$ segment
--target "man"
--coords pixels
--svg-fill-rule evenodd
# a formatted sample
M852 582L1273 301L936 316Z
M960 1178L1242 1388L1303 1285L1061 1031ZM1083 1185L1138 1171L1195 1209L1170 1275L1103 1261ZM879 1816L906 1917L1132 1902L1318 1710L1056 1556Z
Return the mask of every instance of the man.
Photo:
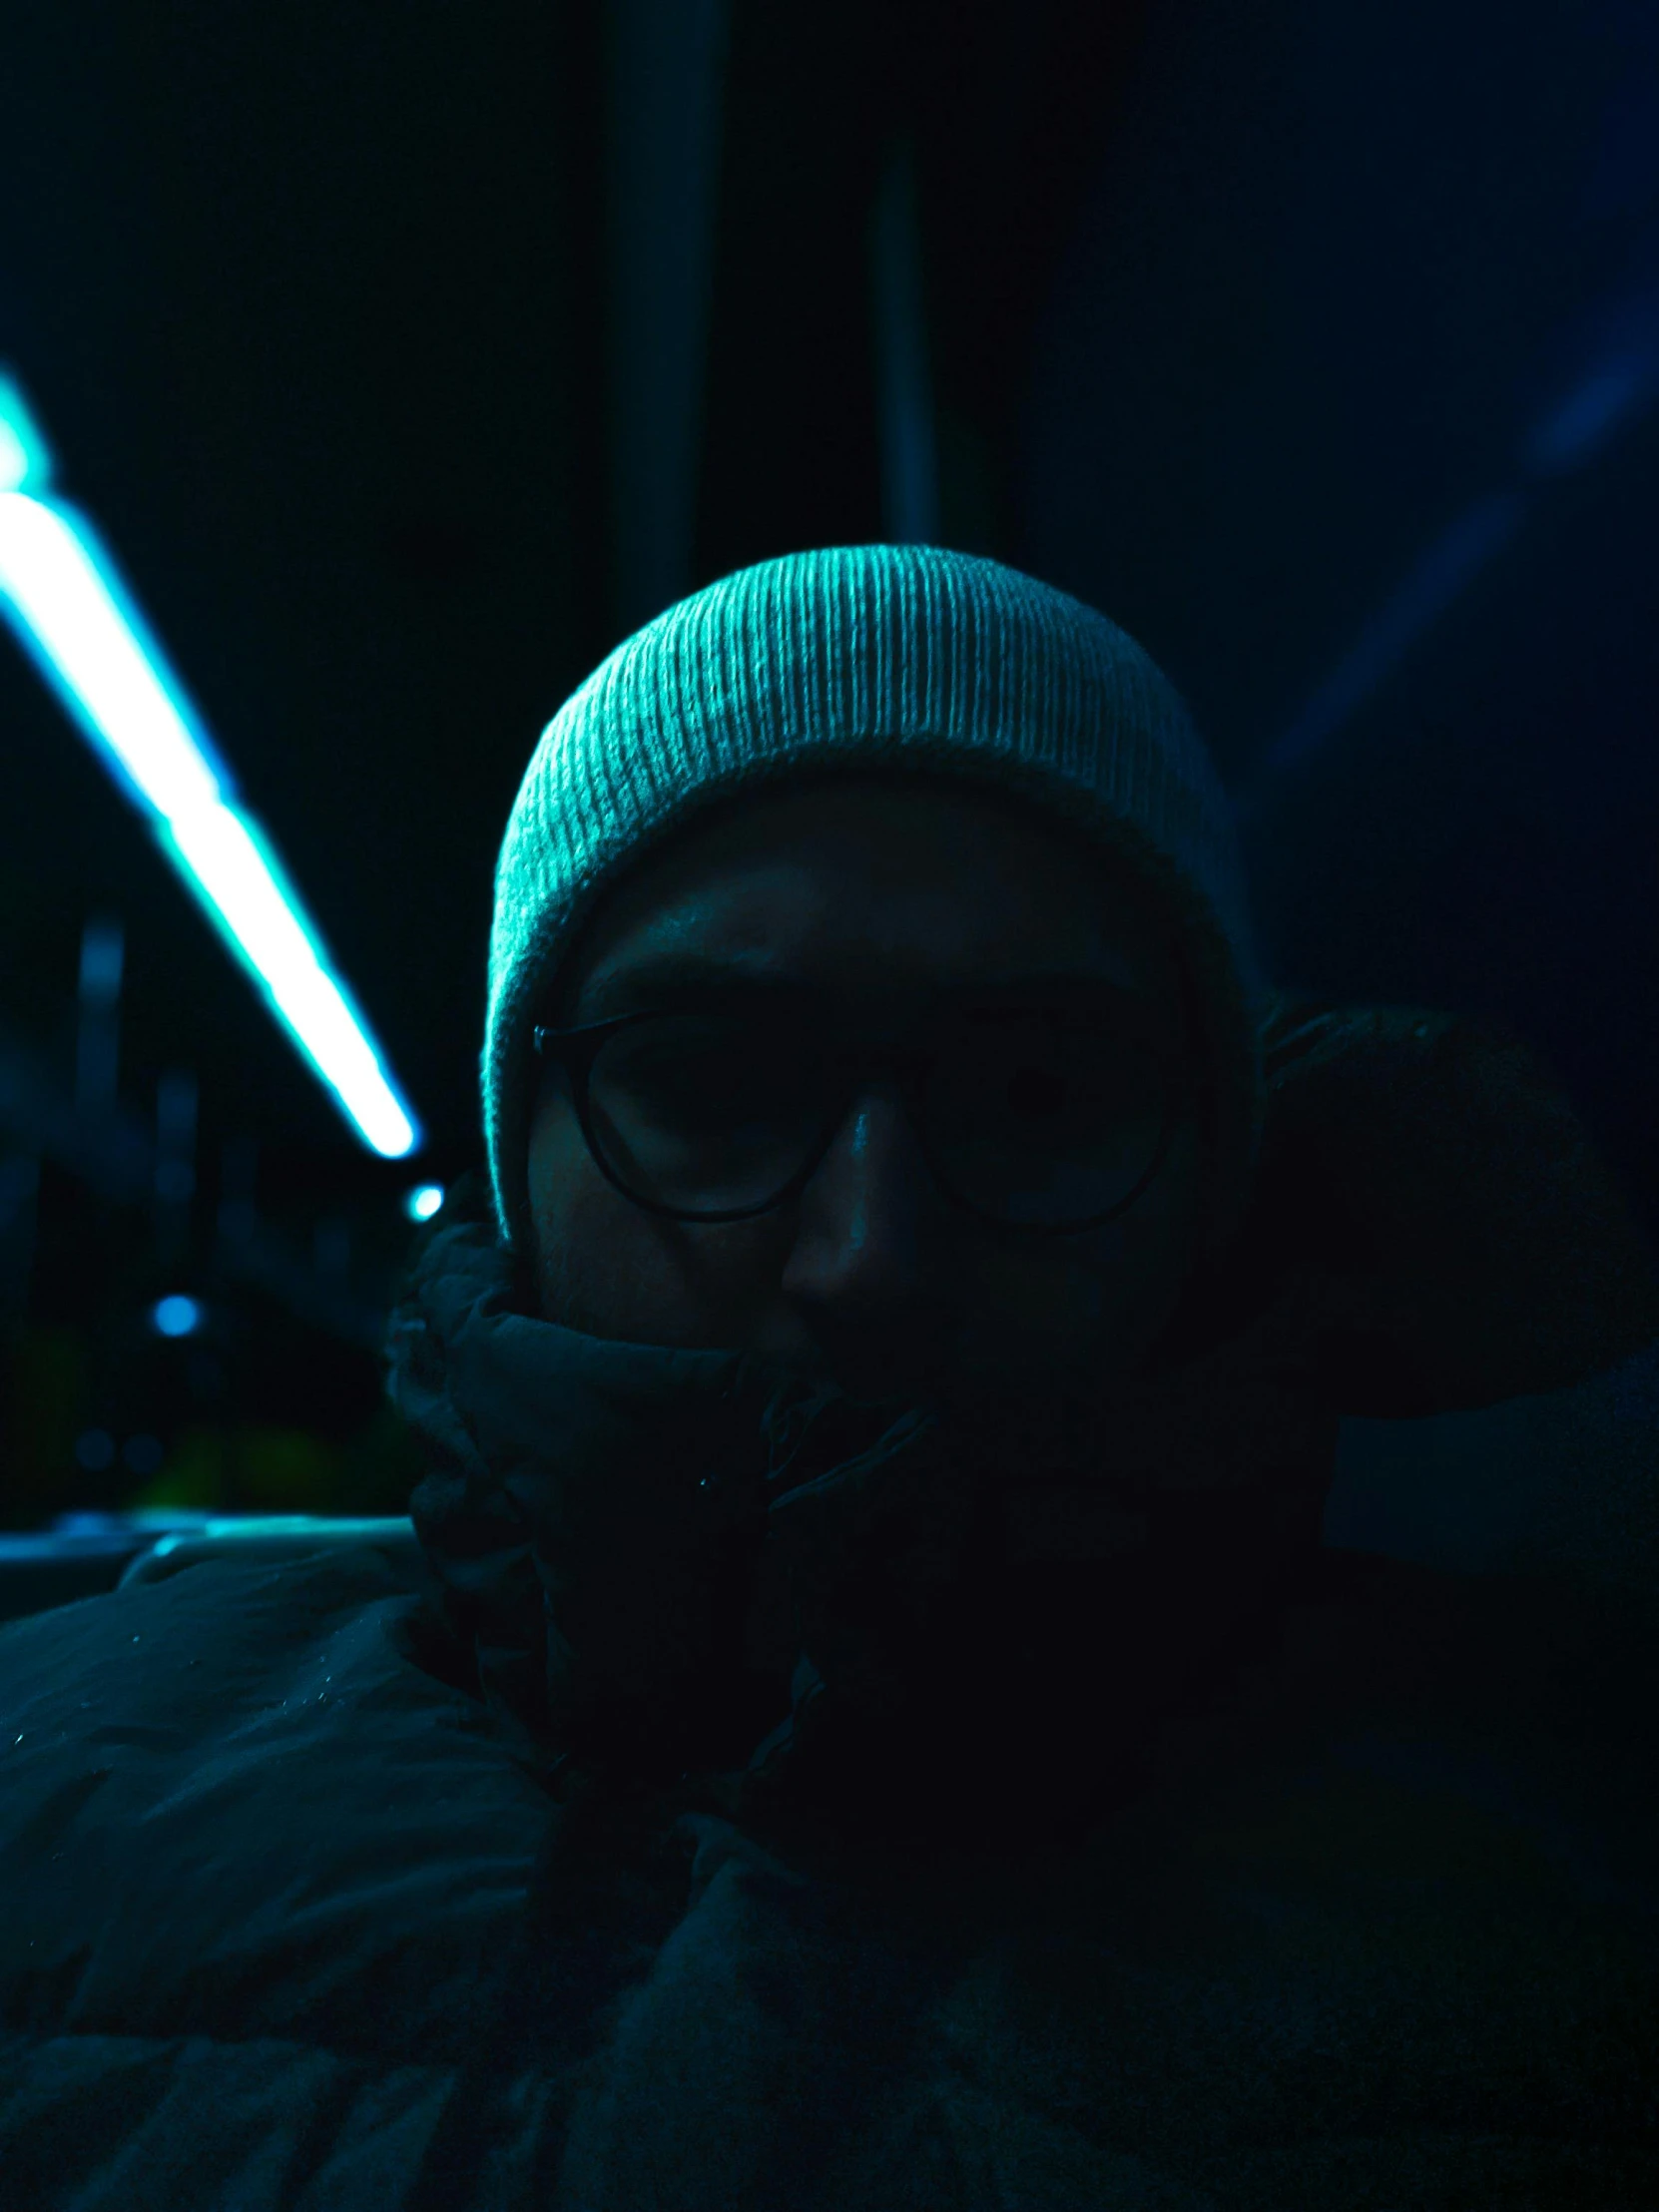
M1659 1295L1642 1241L1569 1111L1515 1041L1441 1014L1314 1009L1263 987L1223 796L1170 686L1103 617L990 562L877 547L771 562L700 593L622 647L549 726L516 802L497 875L483 1087L488 1175L457 1188L420 1244L391 1332L392 1387L431 1464L412 1504L431 1582L413 1592L373 1556L192 1570L5 1631L4 2167L18 2203L938 2207L1639 2204L1654 2202L1653 1643L1640 1604L1554 1580L1466 1582L1324 1551L1318 1531L1341 1412L1415 1413L1559 1386L1621 1361L1659 1335Z

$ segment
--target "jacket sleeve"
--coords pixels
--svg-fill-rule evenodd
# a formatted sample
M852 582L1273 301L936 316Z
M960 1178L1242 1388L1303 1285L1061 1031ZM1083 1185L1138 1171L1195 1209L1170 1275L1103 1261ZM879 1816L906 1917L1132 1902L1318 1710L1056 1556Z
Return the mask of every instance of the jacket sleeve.
M298 2042L14 2031L0 2036L0 2199L43 2212L183 2212L183 2208L262 2208L276 2212L306 2204L391 2208L412 2207L433 2184L452 2128L451 2109L460 2084L456 2068L375 2065L373 2061ZM464 2186L430 2200L460 2207L476 2200Z
M1205 1303L1226 1334L1241 1328L1300 1371L1306 1387L1341 1413L1377 1417L1423 1416L1566 1387L1618 1364L1659 1340L1659 1275L1630 1203L1562 1091L1520 1037L1499 1023L1411 1007L1332 1008L1288 993L1271 1001L1261 1030L1269 1104L1253 1200L1244 1226Z

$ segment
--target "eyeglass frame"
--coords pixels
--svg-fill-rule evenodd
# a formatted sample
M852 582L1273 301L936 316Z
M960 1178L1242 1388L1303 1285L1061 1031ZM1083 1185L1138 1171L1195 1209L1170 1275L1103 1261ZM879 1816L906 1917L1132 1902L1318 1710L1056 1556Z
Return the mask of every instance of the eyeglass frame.
M897 1072L900 1097L914 1137L936 1186L947 1201L1007 1235L1043 1238L1086 1234L1121 1216L1143 1196L1164 1165L1187 1111L1211 1097L1211 1081L1174 1050L1148 1049L1170 1081L1163 1130L1151 1161L1131 1191L1111 1209L1080 1222L1050 1225L1010 1222L964 1197L938 1169L924 1130L920 1090L935 1055L919 1049L860 1048L838 1056L856 1060L851 1079L801 1169L770 1199L756 1206L717 1212L692 1212L647 1199L630 1190L607 1161L592 1129L590 1083L594 1061L610 1036L628 1027L688 1011L683 1005L638 1010L568 1029L536 1024L531 1031L532 1051L544 1066L556 1066L566 1076L577 1122L592 1160L608 1183L630 1202L658 1218L712 1225L755 1219L790 1203L804 1190L830 1150L849 1108L870 1073ZM1183 975L1183 996L1192 996Z

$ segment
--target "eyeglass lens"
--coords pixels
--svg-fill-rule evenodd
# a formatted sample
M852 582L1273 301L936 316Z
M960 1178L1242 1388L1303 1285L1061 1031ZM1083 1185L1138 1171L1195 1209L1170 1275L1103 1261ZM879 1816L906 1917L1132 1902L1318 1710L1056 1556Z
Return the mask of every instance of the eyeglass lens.
M1165 1132L1170 1099L1159 1058L1098 1017L1024 1008L964 1015L930 1033L921 1103L921 1131L936 1170L969 1203L1012 1224L1056 1226L1109 1212L1132 1192L1153 1163ZM845 1099L845 1057L803 1026L724 1012L665 1013L620 1030L605 1042L591 1068L588 1099L593 1138L612 1174L635 1196L678 1212L721 1213L765 1206L798 1175Z

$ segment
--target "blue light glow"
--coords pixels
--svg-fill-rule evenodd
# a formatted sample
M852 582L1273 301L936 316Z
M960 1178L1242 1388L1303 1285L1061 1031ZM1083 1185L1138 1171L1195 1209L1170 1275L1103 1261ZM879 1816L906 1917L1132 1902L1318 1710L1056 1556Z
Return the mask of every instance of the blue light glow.
M171 1295L160 1300L153 1310L152 1319L157 1332L166 1337L176 1339L190 1336L199 1330L203 1317L202 1308L196 1300L182 1295Z
M10 378L0 373L0 492L43 488L51 476L50 454L18 387Z
M367 1144L384 1157L404 1157L422 1140L364 1024L328 965L314 932L257 826L236 803L228 777L117 578L89 525L68 506L15 488L40 477L45 455L14 387L0 378L0 597L24 642L155 829L165 848L228 943L255 977L275 1014Z
M1605 363L1583 381L1531 434L1524 457L1532 472L1542 474L1559 474L1590 458L1622 424L1643 398L1646 382L1638 362L1628 359Z
M1269 773L1289 768L1316 750L1357 711L1477 572L1515 534L1525 511L1521 496L1508 494L1485 499L1468 508L1432 545L1363 631L1353 648L1266 757L1265 767Z
M444 1196L443 1187L433 1184L416 1186L406 1194L404 1202L405 1211L409 1219L419 1222L429 1220L441 1209Z

